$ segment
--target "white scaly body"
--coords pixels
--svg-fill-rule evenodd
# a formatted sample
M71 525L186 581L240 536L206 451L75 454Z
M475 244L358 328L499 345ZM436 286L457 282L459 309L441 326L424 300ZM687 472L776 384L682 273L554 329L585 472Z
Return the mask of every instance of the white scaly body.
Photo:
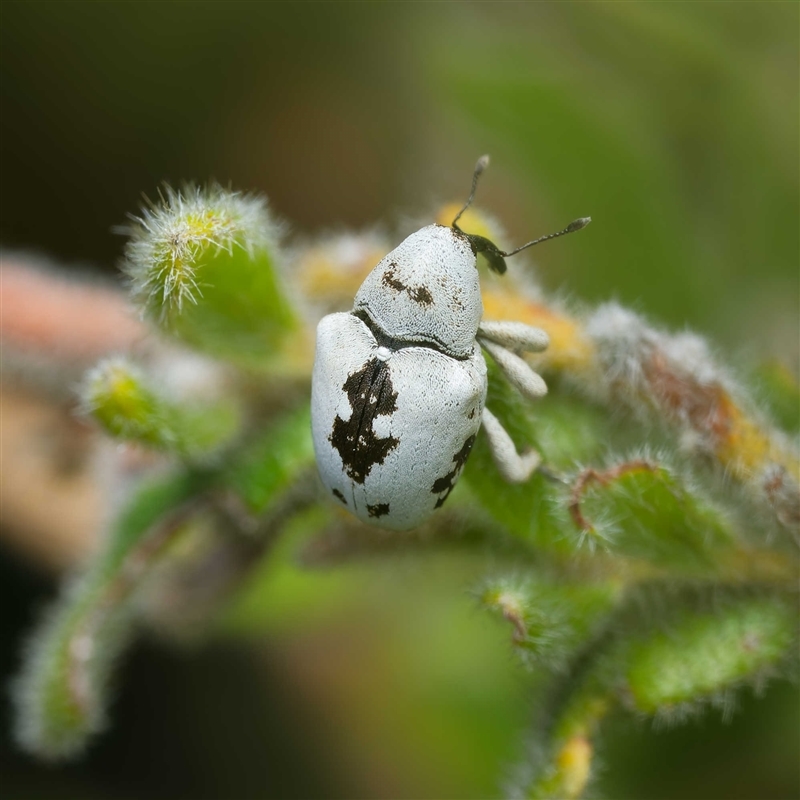
M459 477L481 425L487 388L486 367L477 339L482 307L475 257L465 236L450 228L433 224L410 236L375 267L356 295L354 312L327 315L319 324L312 387L312 432L320 476L333 497L363 521L402 531L420 525L446 499Z
M401 531L421 525L448 497L461 474L481 424L500 475L512 482L525 482L541 461L537 451L518 453L511 438L485 404L488 381L482 346L512 383L527 398L541 397L547 390L544 382L517 353L545 350L549 339L542 330L516 322L481 323L483 310L477 267L477 253L484 253L491 268L502 274L506 269L504 258L536 243L583 228L590 219L577 220L561 232L538 239L506 254L485 238L463 232L456 223L473 198L477 181L489 158L483 156L476 167L470 198L451 226L430 225L409 236L371 271L356 294L353 312L327 315L318 325L311 403L313 440L320 476L330 495L364 522Z
M479 428L486 394L486 367L478 345L468 360L456 360L432 348L411 346L390 350L379 345L370 329L353 314L342 313L326 316L319 325L312 395L312 429L320 474L331 495L364 521L399 530L417 527L444 501L459 476Z

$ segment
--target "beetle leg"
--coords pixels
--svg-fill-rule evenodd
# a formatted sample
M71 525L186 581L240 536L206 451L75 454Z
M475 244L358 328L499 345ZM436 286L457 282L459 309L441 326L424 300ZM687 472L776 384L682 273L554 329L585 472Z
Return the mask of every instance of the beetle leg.
M482 414L482 420L483 428L486 434L494 463L504 479L512 483L522 483L528 480L541 462L541 455L536 450L527 450L519 454L511 438L500 422L488 409L484 408Z
M527 398L534 399L544 396L547 392L547 387L544 381L523 359L504 347L480 336L478 340L481 346L489 353L511 383Z
M515 352L541 352L549 346L549 335L543 330L521 322L507 321L482 321L479 326L478 337L492 342Z

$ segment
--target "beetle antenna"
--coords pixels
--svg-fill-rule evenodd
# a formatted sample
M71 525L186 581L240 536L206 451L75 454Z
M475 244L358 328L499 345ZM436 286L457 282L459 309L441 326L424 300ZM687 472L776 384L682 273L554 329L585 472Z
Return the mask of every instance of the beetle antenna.
M471 191L468 199L463 207L458 213L451 224L451 227L458 231L462 230L458 227L457 222L462 215L469 207L473 201L477 186L478 178L489 164L490 158L488 154L480 157L477 161L473 175L472 182Z
M572 222L564 229L555 233L540 237L521 246L510 252L505 252L499 251L501 256L508 257L532 246L547 240L559 237L563 235L575 232L587 226L591 221L591 217L586 217L577 219Z

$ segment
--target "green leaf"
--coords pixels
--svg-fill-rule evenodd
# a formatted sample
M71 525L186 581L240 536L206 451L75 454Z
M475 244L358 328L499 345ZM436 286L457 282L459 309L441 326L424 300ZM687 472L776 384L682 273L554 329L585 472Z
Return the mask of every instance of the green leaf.
M59 760L75 756L84 749L89 739L105 727L108 689L113 666L130 637L133 619L131 599L147 571L183 530L190 517L191 503L205 485L206 477L196 474L183 473L142 489L114 525L107 545L96 557L82 576L65 587L60 597L29 641L21 672L15 682L16 737L24 749L46 760Z
M595 640L545 694L545 724L537 724L537 741L530 776L518 793L525 797L556 800L581 797L591 777L594 741L607 714L619 705L637 712L671 716L693 710L707 702L724 702L732 691L747 682L758 684L788 662L797 644L797 618L791 604L776 596L748 596L717 593L703 606L697 606L704 596L657 592L650 598L656 600L660 613L639 592L630 596L631 602L621 606L608 625L609 635Z
M562 553L573 552L575 544L568 535L570 528L569 518L561 498L559 472L566 467L571 467L577 459L596 457L604 449L610 429L599 412L584 401L564 393L554 394L535 402L527 401L508 382L491 359L487 359L488 388L486 405L505 427L519 451L532 446L543 455L543 466L524 484L511 484L502 478L493 462L485 434L479 433L463 477L473 495L490 514L511 533L531 543Z
M733 538L730 520L696 490L690 489L676 472L649 459L631 459L604 470L586 469L576 478L568 501L573 529L580 538L599 540L612 552L634 558L647 560L660 566L707 574L709 570L713 571L719 550L731 544Z
M274 422L238 455L227 471L225 481L243 500L252 513L262 514L281 493L292 485L306 473L305 482L312 485L317 479L313 473L314 453L311 435L310 408L305 404L299 409L288 413Z
M723 606L716 611L700 614L687 610L678 615L665 630L633 641L625 654L625 698L634 709L650 714L685 709L698 701L712 699L729 689L774 669L786 656L797 637L797 620L791 606L775 598L744 598Z
M511 641L525 664L532 667L543 666L553 669L562 669L579 648L592 640L619 598L623 587L620 582L612 580L576 583L536 576L523 578L505 577L488 580L479 594L480 603L489 610L499 613L512 627Z

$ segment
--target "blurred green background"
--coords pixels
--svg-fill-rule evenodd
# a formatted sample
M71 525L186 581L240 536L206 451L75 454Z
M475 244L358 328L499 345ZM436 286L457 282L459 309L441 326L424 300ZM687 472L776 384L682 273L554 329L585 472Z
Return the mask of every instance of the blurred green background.
M595 220L589 231L536 254L545 287L592 304L615 297L663 324L705 332L736 368L775 356L797 373L800 293L799 111L800 5L793 2L370 3L4 2L0 20L2 191L0 239L4 247L44 252L65 264L114 271L123 241L111 231L164 181L215 179L238 189L263 191L297 236L425 217L440 202L464 198L475 157L488 151L494 160L478 198L519 243L587 214ZM2 756L5 796L98 798L491 797L522 755L525 728L535 717L527 677L512 659L506 629L476 612L467 591L494 556L451 553L387 558L321 572L299 573L285 556L245 594L229 617L227 638L188 654L152 642L139 646L123 673L113 729L80 765L46 770L13 752L3 705ZM711 715L677 730L618 720L605 744L599 789L612 798L787 798L799 796L800 706L795 688L776 683L759 703L747 695L731 725ZM2 556L2 675L16 669L20 635L54 586L24 565Z

